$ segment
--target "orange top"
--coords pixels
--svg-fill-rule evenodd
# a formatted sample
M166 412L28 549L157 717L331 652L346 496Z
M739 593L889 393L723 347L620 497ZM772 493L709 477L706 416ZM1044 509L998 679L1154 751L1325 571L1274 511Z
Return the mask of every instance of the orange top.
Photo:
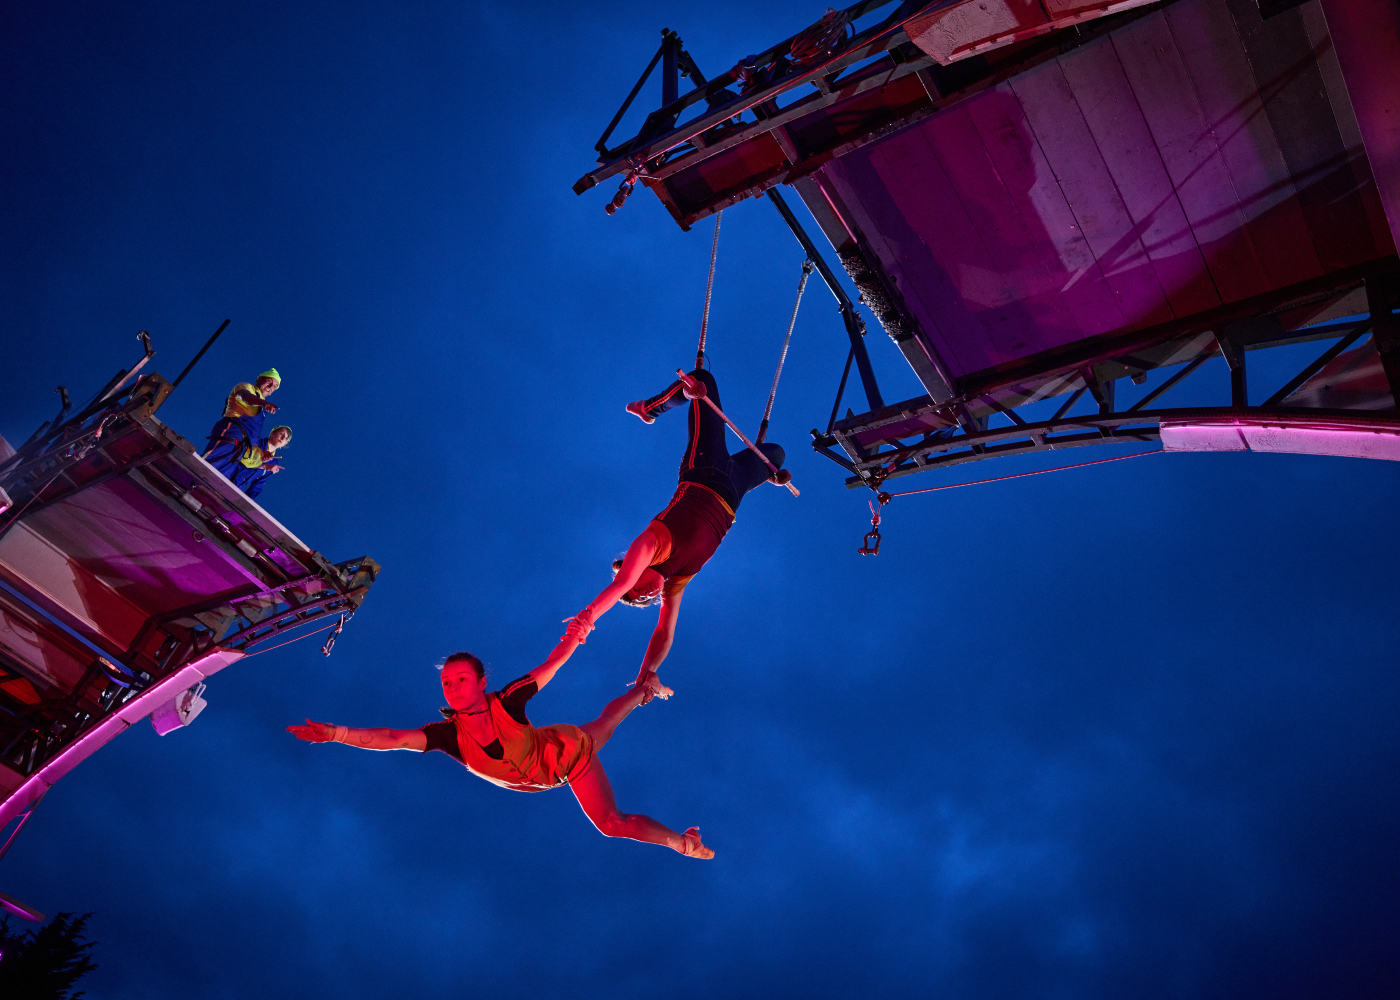
M487 694L488 712L499 741L483 748L465 727L462 714L454 718L459 759L472 773L503 788L526 792L537 792L555 788L584 773L593 760L594 739L576 726L565 724L536 727L523 719L523 688L535 685L534 678L527 674L502 690ZM518 703L519 718L513 715L502 698ZM501 759L488 752L488 748L502 751Z

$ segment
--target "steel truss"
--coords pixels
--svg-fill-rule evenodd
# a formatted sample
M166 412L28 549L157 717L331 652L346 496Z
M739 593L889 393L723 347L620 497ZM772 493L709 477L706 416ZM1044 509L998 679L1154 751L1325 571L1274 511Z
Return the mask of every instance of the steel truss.
M638 179L654 191L683 229L720 210L783 184L794 184L832 158L935 114L1037 65L1057 57L1168 4L1167 0L1078 24L1067 20L1046 36L1021 43L1012 54L977 55L944 67L916 47L903 28L913 17L956 5L964 0L905 0L877 23L838 42L830 52L808 64L794 64L790 58L794 35L710 81L705 79L675 33L664 29L662 45L596 145L599 166L583 175L572 188L579 195L611 177L623 176L623 187L608 210L619 208ZM718 191L692 183L694 171L709 158L741 145L756 150L761 142L773 147L776 156L755 156L767 165ZM663 64L661 106L650 113L636 135L612 148L605 144L659 61ZM850 25L894 0L863 0L837 13L838 21ZM805 128L828 112L841 116L839 128ZM696 85L689 93L676 96L682 75ZM680 118L703 103L705 110L682 124Z
M152 616L125 647L84 624L23 578L0 565L0 610L88 666L78 682L65 691L0 649L0 766L27 778L142 693L217 648L248 653L276 637L307 633L303 627L326 621L346 622L361 604L378 574L378 564L367 556L334 564L305 546L239 490L198 458L192 445L153 417L173 386L158 375L147 375L122 388L133 372L120 372L90 403L73 416L66 389L61 410L0 467L0 536L71 498L122 477L177 518L201 545L213 546L210 557L235 566L247 582L192 605Z
M826 431L812 430L815 450L848 471L847 486L879 488L884 481L921 472L999 457L1106 444L1132 444L1159 441L1162 422L1269 421L1284 426L1324 423L1332 427L1397 428L1397 410L1340 410L1284 406L1288 397L1345 350L1372 334L1394 398L1400 400L1400 315L1400 270L1393 256L1362 269L1328 275L1330 282L1316 281L1151 330L1106 338L1033 358L1011 370L960 381L956 397L937 403L927 396L830 423ZM1336 341L1261 404L1250 405L1247 355L1254 350L1327 339ZM1229 405L1175 409L1147 409L1213 357L1224 357L1231 374ZM1276 317L1279 313L1364 286L1371 312L1363 317L1287 331ZM1148 370L1181 364L1180 370L1123 411L1116 408L1115 380L1126 376L1141 384ZM1050 420L1028 422L1016 408L1057 396L1068 396ZM1070 415L1086 395L1095 406L1095 413ZM1005 426L989 426L997 414L1005 418ZM844 375L833 416L840 404Z
M850 25L889 6L879 22L843 37L806 63L794 59L796 35L708 81L673 32L664 31L660 49L597 145L598 165L573 186L578 194L611 177L623 176L623 188L609 209L615 210L637 181L647 184L683 228L746 198L769 195L838 299L851 343L826 431L813 431L814 448L850 472L848 486L875 486L887 479L989 458L1089 445L1156 441L1162 421L1219 419L1298 421L1321 419L1365 426L1397 426L1395 412L1317 410L1283 406L1284 399L1337 355L1371 333L1394 397L1400 398L1400 263L1394 255L1145 330L1105 334L998 368L955 377L923 340L858 234L838 251L844 268L930 395L886 406L863 342L865 325L775 187L792 183L821 223L822 197L810 175L833 159L948 109L1000 83L1169 6L1169 0L1108 14L1086 12L1084 23L1056 22L1049 32L942 66L914 45L904 27L912 18L954 6L960 0L866 0L841 10L836 20ZM1269 399L1251 406L1247 356L1255 350L1330 337L1338 342ZM1228 406L1190 409L1149 408L1216 355L1225 358L1232 376ZM1365 324L1289 330L1288 311L1333 301L1360 287L1367 291L1370 316ZM633 138L608 148L608 139L656 66L662 65L662 101ZM1114 385L1125 376L1140 384L1152 369L1180 367L1175 374L1134 405L1119 409ZM869 412L838 419L853 365L863 386ZM1028 421L1019 409L1051 397L1067 397L1051 420ZM689 94L678 94L681 75L695 84ZM1265 17L1294 5L1270 3Z
M662 46L597 144L600 165L575 182L574 191L579 195L606 179L632 170L645 179L668 176L685 167L688 157L702 150L710 153L737 145L760 133L769 132L788 121L891 81L891 67L911 62L897 71L900 77L935 64L902 48L892 54L886 51L909 42L902 30L903 22L930 5L926 0L908 0L877 24L840 41L832 51L813 60L810 65L795 65L787 58L798 35L781 42L713 80L707 81L674 33L664 29ZM658 62L664 58L662 106L651 113L636 136L610 149L605 142ZM890 4L893 0L862 0L838 14L845 25ZM817 89L780 111L777 98L807 84ZM688 94L677 96L678 75L688 76L696 85ZM676 124L683 114L703 101L707 110L683 124ZM683 222L683 226L724 206L717 204ZM728 88L736 80L742 82L739 95ZM741 116L748 111L756 121L744 123ZM876 66L858 65L884 56Z

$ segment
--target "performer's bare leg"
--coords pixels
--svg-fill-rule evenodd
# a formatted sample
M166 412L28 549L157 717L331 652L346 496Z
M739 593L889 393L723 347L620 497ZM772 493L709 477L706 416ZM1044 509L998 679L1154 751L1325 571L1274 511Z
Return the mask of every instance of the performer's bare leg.
M595 755L587 771L569 783L584 812L599 831L608 837L619 837L667 846L683 854L703 858L713 858L714 852L701 843L698 827L680 834L644 814L624 814L618 809L610 782L596 754L611 737L618 724L640 704L657 694L667 696L672 692L662 686L653 673L646 682L635 685L632 690L609 703L598 718L580 728L593 737Z

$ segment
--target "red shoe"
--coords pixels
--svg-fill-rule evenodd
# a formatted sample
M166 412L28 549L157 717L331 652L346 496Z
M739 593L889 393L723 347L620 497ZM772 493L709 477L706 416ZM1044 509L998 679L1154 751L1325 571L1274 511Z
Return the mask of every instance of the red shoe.
M647 411L646 400L639 400L627 404L625 408L627 412L631 413L640 418L644 423L649 424L654 423L655 418Z

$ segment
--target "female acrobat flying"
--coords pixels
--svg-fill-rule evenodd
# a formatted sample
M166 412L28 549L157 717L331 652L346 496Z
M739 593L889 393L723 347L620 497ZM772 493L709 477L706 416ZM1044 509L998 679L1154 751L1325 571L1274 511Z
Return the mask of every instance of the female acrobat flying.
M698 397L690 400L687 445L680 467L678 488L667 506L632 543L623 558L613 564L615 579L584 611L570 620L566 634L582 642L600 617L618 601L639 607L659 603L659 618L640 670L638 683L655 671L670 651L684 588L715 552L735 519L735 513L745 494L771 478L770 468L748 448L730 455L726 447L724 421ZM628 404L626 409L650 425L658 414L687 402L679 380L657 396ZM701 383L716 407L720 406L717 384L710 372L699 368L688 376ZM775 467L780 469L785 458L781 446L766 442L759 446Z
M533 726L526 716L525 703L549 682L577 645L575 639L561 641L545 663L499 690L487 693L482 661L468 652L453 653L441 669L441 684L449 708L441 710L448 719L416 729L359 729L314 722L288 727L289 732L307 742L338 742L371 750L442 750L466 766L472 773L504 788L535 793L568 784L588 817L602 834L668 846L689 857L711 859L715 852L703 844L696 826L681 835L646 815L620 813L609 781L596 753L608 742L619 723L638 705L658 695L665 699L672 693L652 674L641 679L628 693L611 701L597 719L584 725Z

